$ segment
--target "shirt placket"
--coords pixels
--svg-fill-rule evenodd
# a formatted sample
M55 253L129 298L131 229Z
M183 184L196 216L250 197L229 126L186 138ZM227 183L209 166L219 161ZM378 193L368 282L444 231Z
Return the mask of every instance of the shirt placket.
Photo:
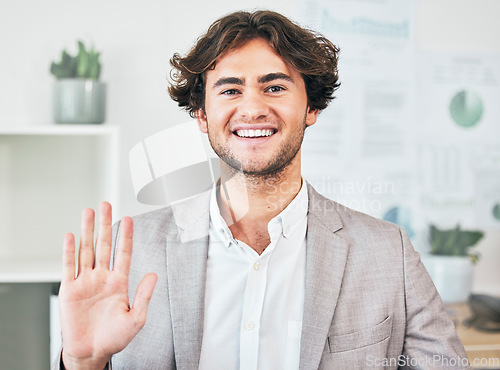
M250 267L245 294L243 311L240 334L240 370L257 370L259 357L259 337L263 307L267 285L269 259L276 242L276 233L280 225L274 223L269 231L271 236L271 243L266 249L263 254L256 258L253 256Z

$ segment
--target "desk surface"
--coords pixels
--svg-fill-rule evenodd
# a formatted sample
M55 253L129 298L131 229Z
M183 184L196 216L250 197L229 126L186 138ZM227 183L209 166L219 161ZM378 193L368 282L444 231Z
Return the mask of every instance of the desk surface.
M471 316L469 306L464 302L459 304L451 304L447 305L451 317L455 324L456 329L459 336L462 341L471 365L475 368L482 369L500 369L500 333L491 333L479 331L471 327L465 327L462 322Z

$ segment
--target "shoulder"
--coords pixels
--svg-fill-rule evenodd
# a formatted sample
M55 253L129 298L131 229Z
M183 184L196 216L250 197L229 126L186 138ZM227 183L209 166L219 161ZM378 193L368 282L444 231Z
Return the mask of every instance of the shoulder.
M338 235L346 239L357 240L357 244L365 242L371 244L381 242L385 244L388 242L396 242L401 246L403 230L400 226L395 224L366 214L352 209L325 197L320 194L310 185L308 185L309 201L309 216L316 219L333 231L337 231Z
M147 231L156 228L160 225L164 225L170 221L172 217L172 212L171 207L163 207L159 209L154 210L137 215L131 217L133 221L134 227L134 232L146 230ZM114 234L119 232L121 220L114 222L113 226Z
M149 235L159 233L164 236L167 234L177 233L179 229L185 230L195 227L203 227L205 224L208 225L209 217L209 192L206 192L178 203L141 214L132 217L134 224L134 236L145 235Z
M169 205L168 207L164 207L151 211L137 215L132 217L134 224L134 230L138 229L145 230L150 230L169 223L173 220L173 214L172 209Z

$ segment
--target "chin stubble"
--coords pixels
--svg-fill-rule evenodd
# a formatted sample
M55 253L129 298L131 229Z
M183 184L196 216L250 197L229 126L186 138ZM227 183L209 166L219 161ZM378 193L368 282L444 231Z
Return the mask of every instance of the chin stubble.
M209 126L207 123L208 138L212 147L221 160L222 160L229 166L230 172L230 177L244 177L246 181L253 183L261 183L270 179L277 181L285 175L287 168L296 156L301 147L306 126L307 111L305 112L300 131L296 132L290 139L286 141L277 154L263 169L255 170L244 169L241 162L237 159L232 151L228 147L223 147L216 142L210 133Z

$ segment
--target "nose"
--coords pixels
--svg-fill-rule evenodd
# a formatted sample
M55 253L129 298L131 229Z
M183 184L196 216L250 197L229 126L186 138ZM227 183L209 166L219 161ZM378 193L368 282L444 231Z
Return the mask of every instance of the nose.
M269 113L269 107L264 97L257 91L247 91L240 100L238 107L238 112L241 117L251 120L257 120L266 117Z

